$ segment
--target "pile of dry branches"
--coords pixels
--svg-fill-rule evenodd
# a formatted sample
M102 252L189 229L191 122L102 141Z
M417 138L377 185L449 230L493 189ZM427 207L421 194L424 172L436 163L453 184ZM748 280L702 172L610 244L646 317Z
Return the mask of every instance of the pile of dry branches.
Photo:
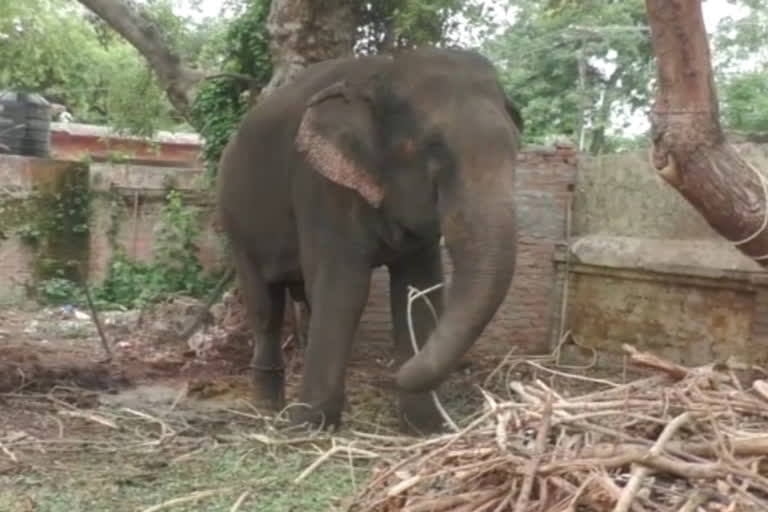
M407 447L397 459L389 458L375 470L373 478L355 499L350 511L554 512L563 511L741 511L768 511L768 434L768 397L763 380L745 388L732 369L710 366L692 369L676 365L625 346L631 364L660 371L658 375L572 397L564 396L538 378L529 383L510 382L515 401L501 401L486 393L487 410L459 432Z

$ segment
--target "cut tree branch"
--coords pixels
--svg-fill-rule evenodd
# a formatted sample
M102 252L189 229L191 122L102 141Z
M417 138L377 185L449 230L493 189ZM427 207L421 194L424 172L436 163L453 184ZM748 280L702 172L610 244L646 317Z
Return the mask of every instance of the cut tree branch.
M130 0L119 1L111 0L77 0L84 6L96 14L140 52L147 60L157 75L172 104L184 117L188 118L198 84L205 78L205 74L201 71L185 66L180 55L175 52L156 24L142 9Z
M704 218L712 228L761 265L768 266L768 199L763 174L742 159L734 147L727 143L719 122L719 114L708 43L699 0L645 0L658 72L658 88L651 116L651 132L654 143L652 161L661 178L674 187Z

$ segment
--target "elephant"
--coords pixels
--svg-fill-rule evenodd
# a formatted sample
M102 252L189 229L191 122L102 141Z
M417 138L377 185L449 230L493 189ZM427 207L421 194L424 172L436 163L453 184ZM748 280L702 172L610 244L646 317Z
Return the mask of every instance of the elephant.
M298 407L288 407L291 423L339 428L345 401L345 377L351 346L369 295L372 272L379 267L388 268L395 363L400 367L394 377L401 430L425 434L443 430L442 419L429 394L443 382L477 340L509 292L516 265L517 227L513 192L523 121L518 109L505 94L495 67L486 56L470 49L426 47L384 55L342 57L313 63L250 108L231 136L220 158L217 182L216 212L230 247L252 332L253 348L250 365L254 404L272 411L285 408L284 375L280 338L286 292L311 310ZM450 282L427 295L439 320L424 301L415 301L411 318L419 349L412 347L407 311L409 286L422 290L444 281L440 239L454 267Z

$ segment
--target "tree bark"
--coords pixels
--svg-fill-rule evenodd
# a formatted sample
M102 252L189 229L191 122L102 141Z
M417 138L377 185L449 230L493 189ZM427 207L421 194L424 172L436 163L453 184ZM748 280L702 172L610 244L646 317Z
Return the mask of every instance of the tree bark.
M84 6L96 14L140 52L147 60L158 77L171 103L180 114L189 120L190 106L193 102L197 86L205 77L203 72L186 66L153 21L143 10L130 0L77 0Z
M352 54L354 46L359 18L356 2L349 0L272 0L267 23L267 28L271 39L270 44L273 66L273 73L269 83L261 91L259 98L266 96L276 88L289 82L306 66L324 60Z
M742 159L733 146L728 144L719 122L719 114L709 47L699 0L645 0L657 63L658 81L656 97L651 116L651 132L654 144L652 156L654 166L665 181L676 189L701 214L714 230L733 243L742 252L764 266L768 266L768 201L763 174Z

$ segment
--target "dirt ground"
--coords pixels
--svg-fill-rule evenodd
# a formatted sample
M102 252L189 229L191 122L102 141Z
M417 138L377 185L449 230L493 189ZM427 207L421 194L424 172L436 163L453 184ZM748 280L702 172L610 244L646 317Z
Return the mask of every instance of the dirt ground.
M181 343L169 337L165 311L139 315L133 312L102 314L102 319L115 356L107 362L93 322L83 312L60 309L44 309L35 311L7 310L0 312L0 510L12 512L49 511L236 510L283 511L333 510L368 476L371 461L329 460L297 484L293 480L324 452L328 439L296 444L267 442L280 426L279 420L264 418L249 404L248 338L209 326L199 334L197 342ZM342 434L361 431L394 436L397 423L388 347L363 342L356 343L347 378L348 401ZM476 349L469 359L469 365L452 377L439 394L453 418L462 418L481 407L483 397L476 389L500 362ZM288 336L284 347L288 364L288 400L295 399L302 358Z

